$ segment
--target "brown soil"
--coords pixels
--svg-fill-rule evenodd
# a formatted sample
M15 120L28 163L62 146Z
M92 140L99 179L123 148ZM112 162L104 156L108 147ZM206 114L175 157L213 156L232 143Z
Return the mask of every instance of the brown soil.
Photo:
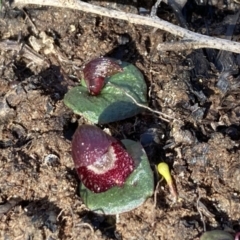
M30 58L21 51L11 51L11 47L0 47L0 203L0 239L147 239L198 239L203 232L203 221L208 229L226 229L233 233L240 230L239 196L240 192L240 108L238 76L239 56L230 54L236 70L223 69L227 73L230 86L225 92L217 83L221 71L205 50L161 53L156 51L156 45L160 42L178 39L165 32L148 27L133 25L123 21L71 10L36 6L29 6L23 10L10 8L4 6L1 13L0 26L0 41L19 46L17 41L40 53ZM109 56L133 63L142 71L149 87L149 106L179 120L167 122L150 112L145 112L133 118L103 126L109 128L114 136L120 139L127 138L142 142L148 155L152 167L163 160L170 165L179 195L179 201L174 203L165 182L161 181L156 197L156 207L154 207L154 197L150 198L141 207L119 216L100 216L88 211L77 192L78 180L71 156L71 138L77 126L85 122L83 118L74 114L63 103L64 94L73 86L78 84L78 80L81 76L81 70L85 63L99 56ZM224 18L232 13L214 7L202 6L192 13L190 29L207 33L204 17L207 22L210 34L224 37L227 26L223 26ZM138 12L136 6L103 2L102 5L134 13ZM175 16L169 7L163 5L159 12L160 17L177 24ZM239 19L234 34L234 39L239 40ZM212 51L214 58L217 52Z

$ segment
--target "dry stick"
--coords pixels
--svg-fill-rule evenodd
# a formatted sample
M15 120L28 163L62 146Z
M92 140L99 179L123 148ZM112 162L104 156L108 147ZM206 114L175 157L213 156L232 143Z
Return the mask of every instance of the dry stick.
M24 13L27 19L30 23L32 26L33 31L36 36L40 35L39 34L39 32L37 28L30 17L29 16L27 12L23 9L22 10Z
M172 34L183 38L183 40L191 40L194 44L189 45L195 49L200 48L212 48L216 49L229 51L237 53L240 53L240 43L228 40L212 37L196 33L180 27L160 19L157 17L152 18L124 12L105 8L80 1L81 0L14 0L14 6L32 4L52 6L66 8L88 12L112 18L120 19L125 20L131 23L150 26L166 31Z
M2 40L4 41L0 41L0 50L7 51L15 51L20 55L21 55L26 58L37 64L41 65L44 63L44 59L42 56L32 49L27 45L26 44L22 45L15 41L9 40Z
M157 206L157 195L159 191L158 190L161 180L160 179L157 183L154 193L154 204L153 204L151 213L152 215L152 225L151 223L152 227L153 227L155 223L156 216L155 212L156 214L155 210Z
M89 228L94 235L94 230L92 226L88 223L79 223L74 226L76 227L84 227L85 226Z
M159 111L151 109L151 108L147 106L137 102L137 101L134 97L127 93L127 91L126 91L122 88L117 86L117 85L110 82L107 83L109 84L122 91L123 91L124 94L128 97L138 106L148 110L149 111L156 114L160 115L160 118L165 121L167 122L171 122L167 119L174 120L178 121L177 120L177 119L169 115Z
M200 215L201 221L202 219L203 227L204 232L206 232L206 223L205 223L203 215L201 209L200 211L199 203L201 199L201 196L199 196L197 200L197 210Z
M155 113L161 116L160 117L160 118L165 121L168 122L169 122L169 120L165 118L168 118L172 120L178 120L176 119L175 118L156 110L154 110L147 106L139 103L136 101L134 97L133 97L125 91L123 89L124 94L130 98L131 98L134 103L138 106L148 110L153 113Z
M181 40L183 41L171 42L167 42L161 43L157 45L157 50L160 51L164 52L165 51L173 51L174 48L174 51L178 51L189 50L203 48L209 48L209 44L206 42L196 43L196 41L192 40Z
M157 0L155 4L153 6L151 10L150 17L151 15L151 18L156 16L157 14L157 10L162 0Z

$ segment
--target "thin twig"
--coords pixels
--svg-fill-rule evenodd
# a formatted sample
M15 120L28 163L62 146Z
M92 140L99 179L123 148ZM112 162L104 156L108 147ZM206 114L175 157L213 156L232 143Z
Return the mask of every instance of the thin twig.
M153 209L156 209L157 205L157 195L159 191L158 189L160 184L162 180L162 179L158 181L154 192L154 200Z
M162 0L157 0L153 7L152 7L150 15L151 17L155 17L157 14L157 10Z
M168 118L169 119L172 120L177 120L177 119L173 117L156 110L154 110L147 106L142 104L138 103L136 99L128 93L123 88L119 87L116 85L110 82L107 83L110 84L119 89L127 96L138 106L148 110L149 111L153 113L159 114L161 119L167 122L169 122Z
M94 235L94 230L92 226L88 223L79 223L74 226L76 227L88 227Z
M32 26L33 31L36 36L40 35L39 34L39 32L37 28L28 14L23 8L22 10L24 13L27 19L30 23Z
M159 180L156 186L154 193L154 205L153 203L151 214L152 212L152 224L150 225L154 226L155 225L156 215L157 200L157 196L159 191L158 190L161 180Z
M154 110L147 106L139 103L129 94L125 91L124 90L124 94L128 96L130 98L131 98L134 103L138 106L146 109L153 113L155 113L161 116L161 119L167 122L169 122L168 118L169 119L173 120L177 120L175 118L161 112L156 110ZM166 119L167 117L168 119Z
M201 196L199 196L197 200L197 210L200 215L201 221L202 219L203 227L204 232L206 232L206 223L205 223L203 215L201 210L200 209L199 205L201 198Z
M190 40L183 40L181 41L171 42L167 42L159 43L157 46L157 50L160 51L164 52L165 51L178 51L189 50L203 48L208 48L209 44L206 42L198 43L196 46L196 41Z
M59 219L65 210L66 209L62 209L58 215L57 217L57 221L59 221Z
M141 16L136 14L126 13L122 11L112 10L102 7L90 4L82 1L76 0L40 0L15 0L14 3L15 6L19 6L31 4L43 5L48 6L52 6L66 8L88 12L112 18L120 19L125 20L131 23L150 26L166 31L172 34L180 37L186 40L191 40L195 42L194 47L195 49L204 47L207 48L211 48L239 53L240 53L240 43L228 40L208 36L193 32L170 23L161 19L157 17L151 18L152 17Z

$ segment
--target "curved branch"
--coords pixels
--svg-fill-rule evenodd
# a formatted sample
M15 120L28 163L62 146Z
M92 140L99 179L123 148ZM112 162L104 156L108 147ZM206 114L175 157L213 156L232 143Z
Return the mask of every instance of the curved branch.
M131 23L135 24L151 26L168 32L172 34L183 38L183 40L190 40L198 44L200 49L203 45L205 48L211 48L239 53L240 53L240 43L232 41L204 35L193 32L175 25L163 20L156 17L153 18L124 12L105 8L77 0L14 0L14 6L33 4L66 8L88 12L112 18L124 20Z

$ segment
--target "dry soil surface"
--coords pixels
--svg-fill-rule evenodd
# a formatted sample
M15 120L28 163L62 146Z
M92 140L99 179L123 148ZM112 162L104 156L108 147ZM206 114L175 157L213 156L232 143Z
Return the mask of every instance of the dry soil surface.
M27 6L23 9L3 7L0 20L0 189L0 239L10 240L45 239L139 239L149 240L166 239L198 239L203 232L205 223L207 229L226 229L233 233L240 230L239 196L240 192L240 125L239 56L231 53L224 55L225 63L219 57L222 53L212 50L205 50L174 52L158 52L156 48L157 44L166 41L179 40L171 34L149 27L130 24L123 21L72 10L38 6ZM140 207L130 212L114 216L99 216L88 210L82 202L77 190L79 182L71 156L71 138L78 125L86 123L86 119L76 115L63 104L63 96L69 89L78 84L83 66L89 61L100 56L110 56L132 63L142 71L149 89L148 100L151 108L165 113L177 120L164 121L157 115L147 111L132 118L99 127L109 129L114 137L119 139L128 138L142 143L148 155L153 171L156 164L162 161L169 163L180 199L174 203L165 182L161 182L155 194ZM187 17L189 28L198 32L224 38L228 27L226 18L234 14L234 8L230 11L221 7L189 5ZM139 6L100 2L93 3L137 14ZM157 16L174 23L179 23L170 7L162 4ZM240 30L238 18L232 38L238 42Z

